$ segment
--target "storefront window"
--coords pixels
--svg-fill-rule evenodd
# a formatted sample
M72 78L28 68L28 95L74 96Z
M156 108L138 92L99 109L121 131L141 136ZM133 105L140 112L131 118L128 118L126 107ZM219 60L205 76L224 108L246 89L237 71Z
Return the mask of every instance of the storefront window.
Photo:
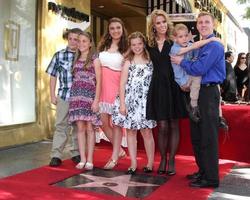
M35 39L36 35L36 0L0 0L0 26L2 27L0 30L0 105L0 126L4 126L8 125L34 122L36 120L35 103L35 69L36 47L36 43Z

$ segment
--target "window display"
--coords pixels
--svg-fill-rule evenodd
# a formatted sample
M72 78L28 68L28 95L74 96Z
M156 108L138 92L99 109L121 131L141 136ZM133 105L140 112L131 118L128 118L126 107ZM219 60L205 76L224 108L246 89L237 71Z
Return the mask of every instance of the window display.
M4 0L0 0L0 26L4 28L0 28L0 109L0 126L4 126L16 124L20 124L33 122L36 120L35 103L35 77L36 43L36 1Z

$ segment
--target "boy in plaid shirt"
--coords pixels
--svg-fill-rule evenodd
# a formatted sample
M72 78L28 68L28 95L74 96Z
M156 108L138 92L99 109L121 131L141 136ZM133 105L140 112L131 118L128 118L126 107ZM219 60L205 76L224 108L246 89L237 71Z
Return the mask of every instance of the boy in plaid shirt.
M68 45L66 48L59 51L55 53L46 71L50 76L50 95L52 104L56 105L56 121L55 125L56 129L54 134L51 155L51 160L49 165L53 167L60 166L62 162L62 156L63 150L66 144L70 131L70 127L68 123L68 114L70 90L72 83L72 70L75 52L77 51L78 35L82 30L77 28L69 29L63 37L68 40ZM71 155L72 153L72 161L76 163L80 162L80 158L78 148L77 138L75 128L74 126L71 136L72 142ZM55 92L57 80L57 78L59 81L59 86L58 91L56 96Z

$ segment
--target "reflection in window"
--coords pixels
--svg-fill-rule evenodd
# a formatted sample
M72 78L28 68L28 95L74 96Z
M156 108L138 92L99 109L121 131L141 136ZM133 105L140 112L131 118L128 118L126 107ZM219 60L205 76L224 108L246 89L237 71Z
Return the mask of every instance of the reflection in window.
M0 126L33 122L35 121L35 59L36 53L35 43L36 1L18 0L0 0L0 26L5 28L0 29L0 107Z

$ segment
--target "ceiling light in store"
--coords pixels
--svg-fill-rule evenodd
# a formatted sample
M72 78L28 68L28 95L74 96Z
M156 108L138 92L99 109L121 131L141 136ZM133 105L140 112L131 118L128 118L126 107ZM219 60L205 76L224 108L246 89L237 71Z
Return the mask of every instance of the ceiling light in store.
M100 9L104 8L104 5L99 5L98 8L100 8Z

